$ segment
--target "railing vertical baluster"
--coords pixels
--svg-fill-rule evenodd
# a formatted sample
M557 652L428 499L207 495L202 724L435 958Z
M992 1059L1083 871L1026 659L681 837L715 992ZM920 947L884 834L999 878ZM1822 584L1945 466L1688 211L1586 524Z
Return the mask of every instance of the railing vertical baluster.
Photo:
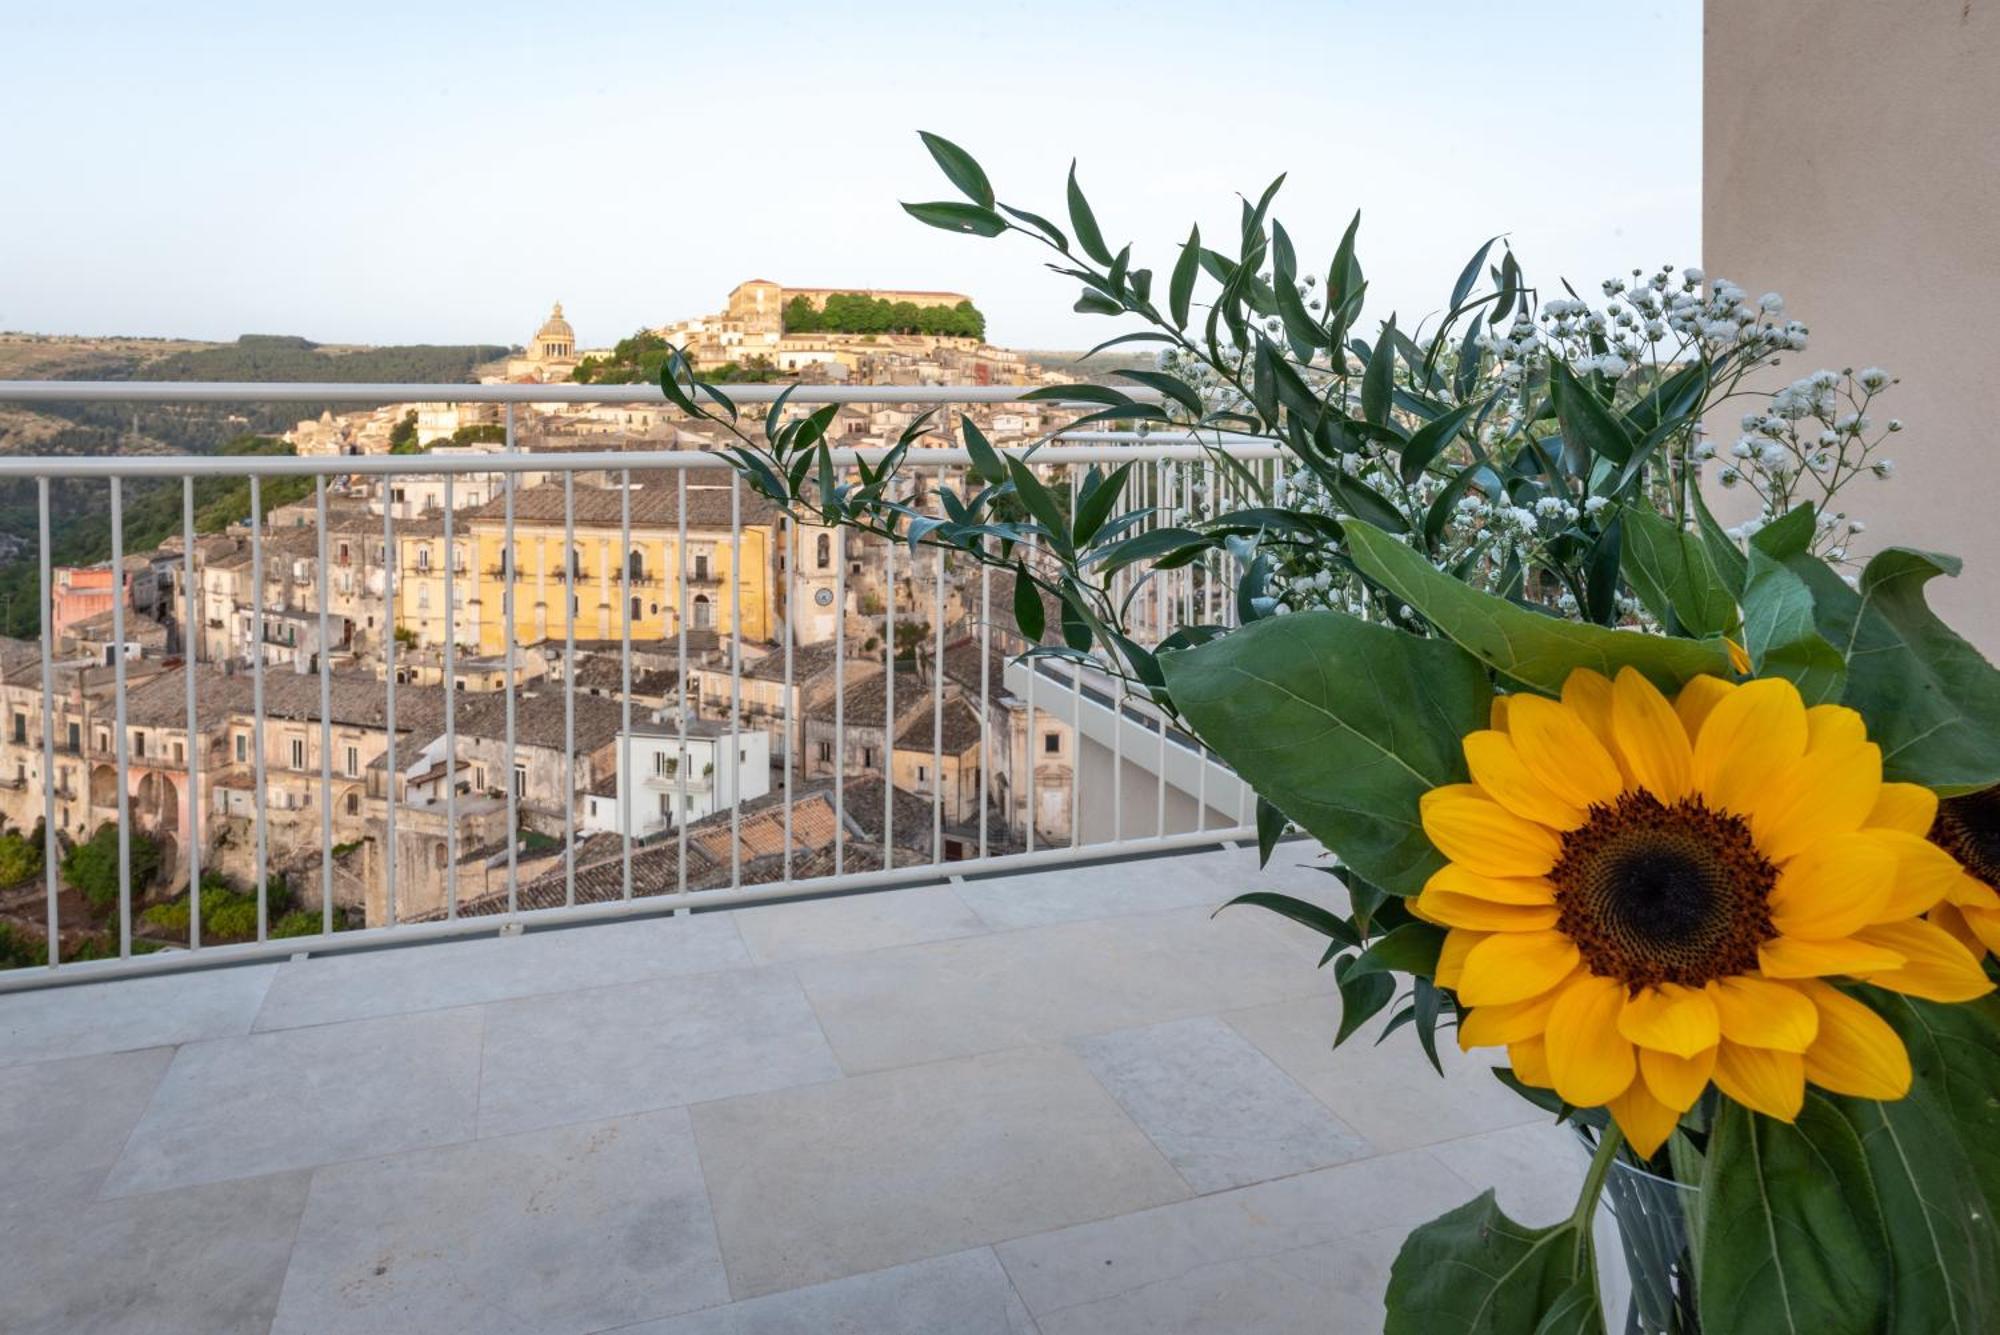
M1071 725L1070 838L1070 848L1081 848L1083 774L1082 770L1083 744L1082 711L1083 687L1083 661L1071 660L1070 667L1072 692L1071 711ZM1071 516L1076 515L1080 499L1080 482L1075 463L1066 466L1071 488ZM1102 650L1108 654L1113 651L1108 645Z
M190 474L182 479L184 630L181 647L186 700L187 734L186 746L187 768L183 796L188 812L186 842L188 866L190 950L200 949L201 913L201 805L199 785L201 738L197 708L196 637L199 633L197 602L197 581L194 556L194 479Z
M730 772L731 832L731 888L741 885L741 851L740 768L743 752L741 743L742 685L742 584L744 556L740 476L732 471L730 481L730 502L732 539L730 597L731 636L730 657L731 667Z
M516 769L517 698L520 687L516 666L517 608L517 588L523 577L516 545L515 506L516 474L510 469L503 478L504 543L508 558L509 578L504 582L503 601L504 659L505 682L504 727L507 863L507 911L510 916L518 912L519 791L522 785ZM506 448L509 454L514 453L514 412L510 403L506 423Z
M943 824L944 784L942 770L943 748L942 730L945 680L944 663L946 562L944 548L939 545L935 550L934 601L932 625L933 647L933 676L932 680L933 726L932 782L933 786L932 863L944 861ZM947 484L946 469L940 465L935 483L941 491Z
M679 598L679 615L677 619L677 680L675 688L680 705L677 724L677 756L675 762L675 786L678 892L684 896L689 893L687 861L688 847L688 732L689 714L699 703L689 697L687 678L689 664L687 622L690 609L686 468L676 469L677 516L676 540Z
M620 573L621 689L620 764L628 775L631 771L632 622L631 579L631 477L629 468L621 471L620 500L621 504L619 569ZM621 846L622 858L621 898L628 901L633 897L632 820L623 823Z
M398 618L395 598L398 557L394 533L394 507L387 474L378 490L382 502L384 534L382 561L384 597L383 642L385 693L385 843L384 848L385 926L393 928L397 920L396 875L398 785L395 650Z
M60 965L58 857L54 767L54 719L55 699L53 668L54 612L52 588L49 479L45 476L36 479L39 529L40 635L41 678L42 682L45 894L47 965L53 969ZM89 765L80 754L75 760L88 784Z
M895 679L896 673L896 635L895 542L893 535L884 542L884 604L885 654L883 751L880 759L883 781L883 819L882 866L885 870L893 866L893 799L895 790L893 760L896 743Z
M1025 834L1025 851L1032 854L1035 850L1036 820L1036 745L1037 739L1036 680L1039 674L1039 658L1025 656L1022 661L1027 679L1025 694L1026 725L1022 756L1025 772L1025 789L1018 781L1021 776L1016 775L1016 790L1025 792L1026 801ZM1029 537L1026 569L1033 571L1039 570L1039 539ZM1040 600L1040 589L1031 586L1029 593ZM1038 649L1039 645L1031 642L1026 645L1028 650Z
M991 771L994 761L991 690L991 567L983 561L979 564L980 607L978 645L979 658L978 662L981 740L978 794L978 856L983 859L988 854ZM982 536L979 540L983 548L988 539Z
M575 550L574 471L563 472L564 532L564 587L566 591L564 665L565 691L565 808L564 812L565 906L574 906L576 901L575 758L575 622L580 603L581 564ZM627 807L619 816L621 826L630 822L631 777L621 773L615 786L618 801Z
M315 477L315 498L317 529L318 643L317 658L321 730L320 749L321 790L322 934L331 934L333 897L333 830L332 756L333 744L331 700L328 513L325 475Z
M447 472L443 480L443 551L445 591L445 619L442 652L444 719L447 859L446 872L447 919L457 919L459 901L458 875L460 855L456 797L458 758L455 718L456 697L455 676L456 604L455 557L454 474Z
M1155 703L1152 710L1158 733L1155 837L1164 838L1167 834L1167 722L1165 714ZM1167 610L1165 580L1156 572L1151 592L1155 615L1155 645L1167 635ZM1156 509L1168 503L1169 486L1168 463L1158 460L1154 466L1154 498Z
M252 635L253 743L254 798L256 807L257 915L257 940L261 942L268 937L268 773L266 759L264 672L265 597L263 551L263 522L260 478L254 474L249 478L251 510L253 617Z
M127 594L124 572L122 478L113 475L109 483L113 586L113 647L115 706L119 881L119 958L129 959L131 952L132 918L131 911L131 819L129 786L127 684L124 605ZM255 497L255 481L252 477L253 501ZM262 936L260 907L260 941Z
M847 763L845 724L845 668L846 578L848 555L845 530L837 528L833 531L833 543L836 554L835 708L834 789L835 828L833 833L834 875L841 875L844 870L845 829L844 780Z
M783 853L782 880L790 882L793 871L793 768L799 761L793 702L794 678L794 641L796 633L796 565L798 558L797 526L788 513L779 520L785 536L783 560L785 573L783 633L783 692L782 699L783 727Z

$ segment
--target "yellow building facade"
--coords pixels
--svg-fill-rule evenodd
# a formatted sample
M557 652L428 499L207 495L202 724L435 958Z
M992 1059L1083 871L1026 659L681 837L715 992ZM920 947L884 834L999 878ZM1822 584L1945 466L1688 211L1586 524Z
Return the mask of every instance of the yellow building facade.
M621 498L618 489L575 486L574 545L566 541L561 485L522 488L514 497L514 545L508 554L505 497L456 516L454 581L460 609L452 635L462 653L496 656L506 650L505 589L514 589L514 641L519 647L565 639L572 617L578 639L620 639L629 631L634 642L676 637L684 605L688 630L738 631L748 640L769 642L778 632L780 611L779 515L746 491L741 497L741 533L731 532L729 487L688 485L685 553L681 547L679 490L672 476L634 477L628 547L621 534ZM399 540L401 574L396 592L397 624L419 646L441 644L446 633L443 535L427 528Z

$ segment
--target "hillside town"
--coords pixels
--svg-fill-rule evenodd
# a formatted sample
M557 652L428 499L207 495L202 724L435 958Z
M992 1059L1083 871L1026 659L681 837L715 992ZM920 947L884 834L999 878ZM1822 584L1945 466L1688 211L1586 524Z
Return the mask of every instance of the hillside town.
M25 834L42 823L48 791L62 845L80 847L119 821L117 678L123 674L128 833L155 853L132 890L138 938L185 940L184 894L197 864L204 894L249 894L261 880L314 931L329 862L336 925L355 927L949 860L1071 839L1077 744L1068 713L1010 690L1008 660L1026 646L1012 633L1012 579L790 519L722 468L425 472L424 458L507 451L504 407L438 401L319 415L297 423L283 439L300 456L410 455L408 472L330 477L322 515L312 495L183 544L180 534L111 564L52 571L53 692L44 695L41 645L0 639L0 821ZM1062 378L963 333L789 332L782 315L844 294L751 281L734 289L722 314L655 330L707 367L756 361L800 382L883 385L1048 383ZM719 432L660 404L533 403L513 409L512 448L540 453L715 450ZM559 306L491 380L564 384L590 359ZM917 411L880 404L840 408L828 433L842 447L892 444ZM1035 404L964 408L996 444L1027 443L1069 419ZM958 293L853 293L887 303L972 310ZM39 886L31 886L0 911L24 931L40 920ZM94 917L64 889L64 950ZM942 425L919 445L955 444ZM954 468L923 473L960 486Z

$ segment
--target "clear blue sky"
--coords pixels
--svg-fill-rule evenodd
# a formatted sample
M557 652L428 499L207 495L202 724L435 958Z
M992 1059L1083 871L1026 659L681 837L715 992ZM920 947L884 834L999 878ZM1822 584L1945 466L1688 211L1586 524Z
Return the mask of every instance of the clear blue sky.
M1077 347L1104 337L1110 323L1071 313L1072 285L1045 272L1028 243L951 237L905 218L896 200L953 197L913 131L942 132L980 157L1003 200L1061 217L1063 174L1073 154L1108 235L1163 272L1191 220L1226 237L1236 195L1290 172L1279 210L1308 264L1319 269L1357 206L1375 316L1434 308L1469 252L1490 233L1509 232L1532 275L1591 283L1631 264L1696 263L1699 242L1700 12L1697 0L1519 3L992 0L988 3L626 3L70 4L0 0L0 180L0 329L230 338L241 332L294 333L330 342L525 342L553 299L562 299L584 345L603 345L641 325L714 310L736 281L963 289L979 299L996 342Z

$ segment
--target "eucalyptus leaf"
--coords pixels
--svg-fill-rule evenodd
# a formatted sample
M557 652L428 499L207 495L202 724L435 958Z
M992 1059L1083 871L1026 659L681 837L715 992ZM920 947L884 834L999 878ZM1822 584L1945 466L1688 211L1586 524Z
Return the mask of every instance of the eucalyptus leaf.
M975 204L989 210L995 205L994 193L983 170L972 156L954 143L928 131L919 131L920 138L948 179Z
M1846 680L1847 658L1817 630L1814 617L1814 599L1801 576L1755 547L1749 554L1748 579L1743 596L1743 642L1758 676L1781 676L1795 683L1808 706L1838 699Z
M1735 632L1738 624L1737 602L1701 535L1686 532L1650 508L1629 505L1622 510L1622 572L1648 610L1663 623L1697 637Z
M914 218L940 229L987 237L997 236L1006 231L1008 226L1004 218L992 210L978 205L954 201L935 201L920 203L903 203L902 208Z

